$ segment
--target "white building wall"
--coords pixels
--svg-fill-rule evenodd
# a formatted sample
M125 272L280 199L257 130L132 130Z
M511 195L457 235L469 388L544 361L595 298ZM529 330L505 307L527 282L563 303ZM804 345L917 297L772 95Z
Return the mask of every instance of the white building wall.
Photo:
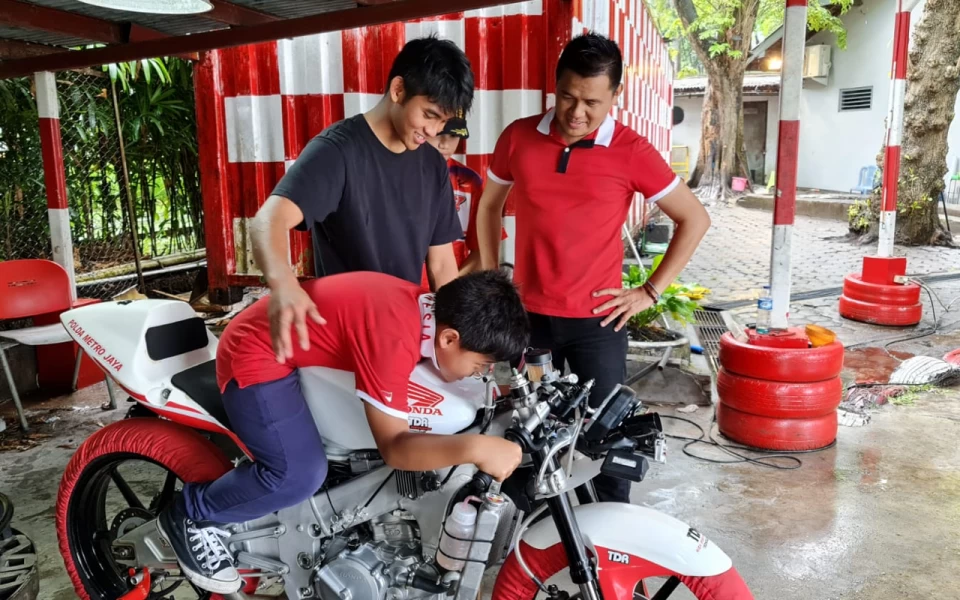
M702 109L702 96L694 97L674 97L674 105L683 109L685 113L683 122L673 127L673 146L688 146L690 150L690 167L692 172L698 158L700 142ZM775 169L778 133L779 113L779 98L766 96L744 96L744 102L767 101L767 125L765 171L766 178Z
M876 157L883 144L890 86L889 73L891 63L895 0L869 0L864 5L853 7L844 18L849 43L846 50L839 50L834 34L822 33L811 38L807 45L830 44L832 65L827 87L811 81L805 81L801 99L801 122L798 181L800 187L848 191L856 185L860 167L876 164ZM840 89L866 87L873 87L872 109L867 110L839 112Z
M883 146L889 98L894 17L897 0L865 0L863 5L852 8L843 18L848 34L848 48L840 51L832 34L822 33L811 38L807 45L826 44L832 46L832 67L827 86L806 80L801 101L801 121L798 182L800 187L847 192L856 185L860 167L876 164L876 158ZM702 97L674 99L686 112L685 122L674 128L674 143L691 146L691 163L695 162L699 146ZM839 112L840 89L873 86L872 110ZM775 168L779 98L771 98L768 114L768 145L766 165L767 174ZM960 169L960 118L955 118L948 134L947 180ZM911 23L915 26L922 16L925 1L921 1L913 10ZM955 110L960 116L960 96Z

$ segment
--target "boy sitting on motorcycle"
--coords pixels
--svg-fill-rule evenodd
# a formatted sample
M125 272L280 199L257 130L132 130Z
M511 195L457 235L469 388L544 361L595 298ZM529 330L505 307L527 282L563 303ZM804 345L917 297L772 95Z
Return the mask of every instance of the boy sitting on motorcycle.
M255 519L306 500L322 486L328 471L323 444L300 387L297 368L320 366L354 373L358 401L363 401L368 424L385 463L398 470L423 471L470 463L501 481L522 461L520 447L501 438L471 434L435 435L410 432L408 428L407 382L420 359L431 359L445 381L453 382L488 370L493 363L519 358L529 341L529 323L515 286L501 272L485 271L458 278L440 288L434 296L426 294L415 284L384 274L368 272L347 273L311 280L302 286L326 321L323 325L308 320L297 333L310 344L295 347L291 358L278 358L271 345L267 296L239 314L224 330L217 351L217 379L232 428L254 458L212 482L187 485L158 519L159 531L176 552L184 576L196 586L215 593L228 594L239 590L243 583L221 538L229 535L218 525Z

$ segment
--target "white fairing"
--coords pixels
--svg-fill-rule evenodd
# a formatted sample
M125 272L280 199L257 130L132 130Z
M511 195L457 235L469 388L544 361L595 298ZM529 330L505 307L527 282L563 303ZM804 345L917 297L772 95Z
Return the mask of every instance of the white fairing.
M300 368L301 385L317 427L328 449L356 450L377 448L365 417L363 402L357 397L354 373L321 367ZM443 382L430 360L423 360L415 368L411 376L412 385L408 392L409 413L407 417L410 428L415 431L437 434L454 434L466 428L475 420L477 412L483 405L485 384L477 379L467 379L452 383ZM418 390L418 384L427 390Z
M672 517L649 508L634 505L617 503L596 503L578 506L573 511L587 545L621 552L642 558L685 576L707 577L721 574L733 567L730 558L715 544L694 531L686 524ZM552 519L544 519L530 528L522 539L536 549L545 549L561 542Z
M151 391L167 385L172 375L215 358L218 342L217 338L207 330L207 347L161 360L151 360L146 347L146 333L150 328L198 318L197 314L187 303L173 300L141 300L127 303L108 302L91 305L64 312L60 318L63 325L83 350L95 360L113 379L130 392L146 397Z

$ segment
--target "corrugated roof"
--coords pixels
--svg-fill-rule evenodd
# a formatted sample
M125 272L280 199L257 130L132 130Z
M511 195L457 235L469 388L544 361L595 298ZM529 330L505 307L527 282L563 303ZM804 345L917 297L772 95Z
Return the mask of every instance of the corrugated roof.
M231 0L235 4L284 18L294 18L353 8L357 5L353 0Z
M67 36L57 33L38 30L25 29L0 25L0 39L11 39L15 40L56 46L71 47L82 46L93 43L95 41Z
M108 9L73 0L20 0L22 3L84 16L115 24L130 23L172 36L179 36L224 29L231 26L209 17L209 13L190 15L170 15L148 14ZM240 8L250 9L284 19L303 17L357 7L355 0L229 0ZM0 39L36 43L67 48L85 45L101 41L69 36L58 32L46 31L44 22L39 23L38 28L13 27L0 22ZM57 29L63 29L64 23L60 22Z
M780 89L781 73L759 73L751 74L747 73L744 78L743 89L744 93L753 93L776 92ZM673 83L674 96L699 96L705 92L707 77L690 77L692 78L676 79Z

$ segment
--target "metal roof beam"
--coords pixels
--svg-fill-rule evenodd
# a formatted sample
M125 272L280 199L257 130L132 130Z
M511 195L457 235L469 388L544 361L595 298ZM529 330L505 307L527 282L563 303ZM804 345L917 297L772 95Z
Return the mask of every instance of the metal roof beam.
M400 0L392 3L343 10L294 19L288 19L244 27L137 42L110 47L61 53L3 62L0 66L0 79L27 75L39 71L53 71L210 50L367 26L502 5L504 0Z
M62 48L40 44L0 39L0 60L5 60L26 58L30 57L63 52Z
M132 23L112 22L67 11L27 3L16 0L0 0L0 24L27 29L52 32L71 37L110 44L119 44L135 41L168 37L167 34Z

